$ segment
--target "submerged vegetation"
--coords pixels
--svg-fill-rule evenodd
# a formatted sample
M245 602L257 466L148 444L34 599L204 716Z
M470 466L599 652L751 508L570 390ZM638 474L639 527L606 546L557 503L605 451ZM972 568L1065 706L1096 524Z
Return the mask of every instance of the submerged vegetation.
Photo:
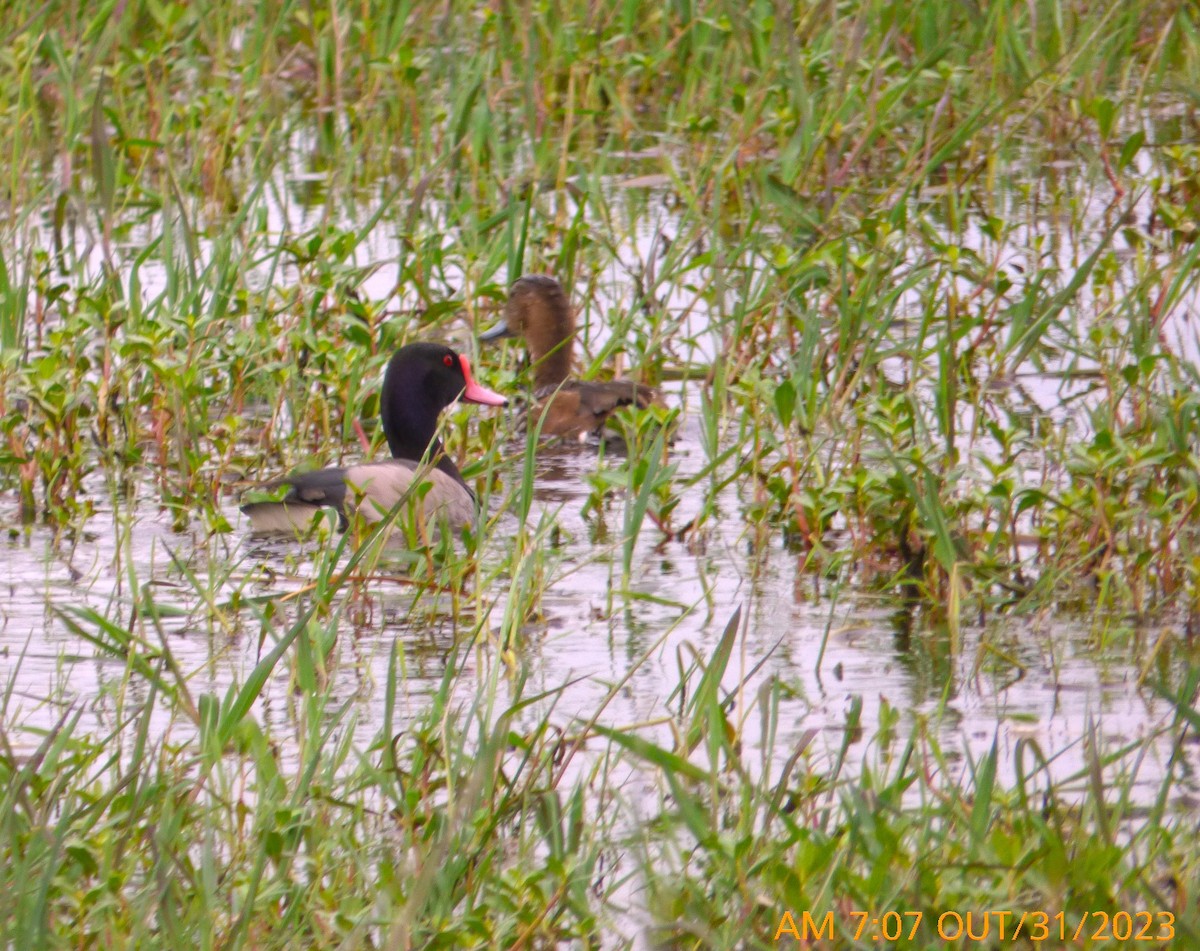
M954 936L951 914L1013 912L957 946L1029 947L1044 913L1050 946L1111 940L1200 941L1200 850L1183 804L1194 801L1200 607L1200 344L1194 326L1200 204L1200 21L1188 3L882 2L308 3L141 0L93 5L14 0L2 12L4 201L0 214L0 516L12 564L41 548L66 576L10 574L0 748L0 931L7 946L623 947L645 936L668 947L796 946L807 921L827 947L879 947L864 911L916 948ZM626 454L540 456L512 418L449 412L443 437L488 513L467 536L399 553L376 533L255 546L235 505L245 485L292 468L359 457L358 421L377 445L379 373L402 342L443 338L469 353L515 277L538 270L560 278L579 309L583 375L621 373L666 388L673 409L621 414ZM1077 736L996 729L982 755L948 749L941 720L965 680L1016 681L1043 667L1057 692L1066 660L1058 624L1084 630L1070 650L1098 658L1166 714L1137 728L1096 718ZM897 653L934 684L932 704L871 706L856 692L836 725L808 726L797 709L803 675L824 670L840 612L852 601L899 614ZM621 676L548 677L539 655L561 601L587 568L605 581L583 604L607 625ZM783 571L789 597L828 616L816 656L768 651L760 579ZM74 697L22 679L46 629L58 632L59 666L93 665L95 696ZM478 377L508 393L526 385L514 350L472 358ZM651 583L673 560L692 564L688 604ZM611 715L651 665L672 683ZM560 466L579 482L556 511L540 494Z

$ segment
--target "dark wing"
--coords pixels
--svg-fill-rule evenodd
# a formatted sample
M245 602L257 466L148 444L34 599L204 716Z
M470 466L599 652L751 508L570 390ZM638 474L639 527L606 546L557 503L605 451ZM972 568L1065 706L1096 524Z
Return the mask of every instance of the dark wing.
M347 493L346 468L331 467L300 473L289 477L276 484L287 484L291 489L282 502L299 502L343 508Z
M661 402L655 390L646 385L627 380L615 380L606 382L568 381L560 387L540 389L535 393L542 416L541 433L546 436L577 437L599 432L612 412L622 406L632 405L643 409Z
M239 507L250 518L252 531L270 533L294 533L307 527L321 507L334 507L339 513L339 530L344 531L348 524L345 506L347 491L344 468L326 468L297 474L262 487L269 490L287 486L289 490L282 499L246 502Z

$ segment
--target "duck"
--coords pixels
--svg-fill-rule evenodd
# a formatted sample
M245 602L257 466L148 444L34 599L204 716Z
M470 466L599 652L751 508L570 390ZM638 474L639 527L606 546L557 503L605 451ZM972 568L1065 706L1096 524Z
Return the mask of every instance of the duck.
M500 322L479 336L480 341L486 343L510 337L524 337L533 374L535 404L527 412L527 425L539 421L541 436L587 441L590 437L601 437L607 420L621 406L633 406L642 409L663 403L654 388L631 380L587 381L571 378L576 327L574 316L568 297L559 281L549 275L529 274L519 278L511 285Z
M295 533L308 527L323 506L339 512L339 530L344 531L355 512L369 524L381 520L420 479L432 485L421 501L423 518L429 521L443 518L455 530L470 522L475 516L476 499L452 460L446 454L436 433L441 411L457 400L489 406L505 406L507 398L480 385L472 376L469 360L445 345L425 342L404 345L391 357L385 373L380 401L382 425L392 459L340 467L330 467L291 475L260 487L270 490L289 489L282 499L246 502L239 507L249 518L251 532L259 534Z

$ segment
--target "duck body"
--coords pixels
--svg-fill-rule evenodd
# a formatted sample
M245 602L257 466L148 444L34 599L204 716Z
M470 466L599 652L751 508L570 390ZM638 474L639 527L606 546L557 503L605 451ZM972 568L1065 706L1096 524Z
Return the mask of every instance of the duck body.
M571 378L575 332L574 318L567 295L558 281L546 275L533 274L521 277L511 286L501 322L479 337L484 342L510 337L524 337L534 378L533 404L527 413L527 426L540 426L541 436L581 440L601 433L609 417L621 406L644 408L662 403L654 388L631 380L585 381Z
M601 382L595 381L567 380L557 386L536 388L533 394L535 402L529 413L528 426L540 426L540 432L546 436L583 440L602 431L609 417L622 406L632 406L643 409L660 402L653 388L633 381L619 380Z
M271 490L287 485L289 492L280 500L245 503L240 509L250 517L252 532L293 534L305 530L323 507L337 511L339 530L344 531L355 513L367 524L378 522L418 484L428 481L431 486L426 497L415 502L424 521L431 522L444 518L453 529L461 528L473 519L476 506L475 496L462 480L448 475L440 469L408 460L393 459L344 467L330 467L296 474L269 484Z
M289 489L281 499L247 502L240 509L249 517L253 533L294 533L307 527L322 507L332 508L339 513L339 528L344 530L355 513L368 523L378 522L407 495L412 495L424 521L444 519L454 529L469 523L475 514L476 499L437 437L437 420L442 410L456 400L487 405L505 405L506 399L474 382L467 359L439 344L417 343L399 349L388 364L381 396L381 412L383 427L393 459L298 473L265 485L266 489Z

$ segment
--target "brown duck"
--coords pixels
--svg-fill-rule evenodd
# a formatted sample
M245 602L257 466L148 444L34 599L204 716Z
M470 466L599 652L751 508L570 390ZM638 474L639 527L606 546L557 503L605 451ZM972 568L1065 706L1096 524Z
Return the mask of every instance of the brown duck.
M505 398L474 381L467 358L444 346L431 343L415 343L397 350L388 365L381 393L382 425L393 457L389 460L299 473L268 484L266 488L288 488L285 496L278 500L246 502L240 509L249 517L251 530L257 533L293 533L306 527L322 506L339 512L339 527L344 530L355 511L368 523L377 522L409 493L415 482L427 481L432 485L420 502L425 519L444 518L455 529L469 522L474 516L477 501L451 459L444 452L436 433L439 413L456 400L492 406L505 406Z
M619 407L629 405L645 408L653 404L661 405L661 399L653 388L630 380L586 381L571 378L575 330L574 314L562 286L552 277L534 274L521 277L511 286L501 322L479 337L484 342L510 337L524 337L533 374L535 404L529 411L529 425L540 421L542 436L582 439L601 432L609 416Z

